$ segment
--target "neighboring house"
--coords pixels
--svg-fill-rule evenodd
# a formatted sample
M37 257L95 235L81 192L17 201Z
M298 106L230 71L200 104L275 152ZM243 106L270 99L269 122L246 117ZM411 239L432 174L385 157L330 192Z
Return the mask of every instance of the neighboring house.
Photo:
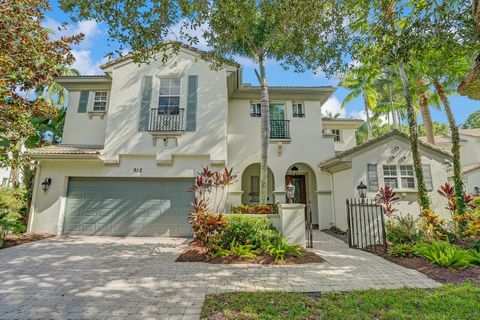
M30 151L38 166L28 230L61 234L162 236L187 236L192 233L188 220L193 194L188 191L197 172L207 166L215 170L226 166L238 173L238 181L226 191L228 206L243 203L258 203L260 146L260 88L242 84L242 68L235 64L228 64L218 71L212 70L207 62L201 60L199 51L185 45L177 55L164 64L159 60L139 65L126 57L102 65L103 76L60 77L56 80L69 91L69 102L62 144ZM344 211L341 207L347 197L353 197L356 184L367 178L358 172L343 189L332 184L338 175L320 169L319 164L335 157L336 153L355 146L355 129L363 123L357 120L322 119L321 108L334 91L334 87L282 87L270 86L270 126L268 203L285 203L287 181L292 181L296 187L295 201L306 204L313 215L313 223L321 228L328 228L330 224L343 219ZM433 153L440 166L448 155L430 147L424 147L426 154ZM445 182L446 177L432 173L434 187ZM411 164L411 159L406 158L404 164Z
M8 166L7 168L0 168L0 187L8 187L10 186L11 174L11 170Z
M480 194L480 128L475 129L459 129L460 137L460 149L463 179L465 184L465 191L469 194ZM444 136L435 136L435 144L440 147L450 152L452 145L451 138L448 134ZM450 179L452 179L453 171L450 171ZM422 141L426 141L426 137L421 137Z
M420 210L418 202L417 184L412 163L410 144L410 138L396 129L391 132L340 153L335 157L320 164L321 171L328 172L332 177L333 204L335 215L331 218L336 226L342 229L347 229L347 215L345 202L347 198L353 198L357 197L356 187L362 182L368 186L368 198L373 199L377 193L379 188L387 185L393 188L400 200L395 206L402 214L418 215ZM445 215L445 201L436 191L440 185L448 181L448 175L447 171L450 167L452 159L451 154L438 147L420 142L419 147L422 158L424 180L432 202L432 210Z

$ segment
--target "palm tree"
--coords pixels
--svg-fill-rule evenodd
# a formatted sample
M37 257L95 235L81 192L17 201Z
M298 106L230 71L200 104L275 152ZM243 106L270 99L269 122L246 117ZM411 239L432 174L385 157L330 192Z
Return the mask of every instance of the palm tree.
M374 86L374 82L376 74L371 69L360 66L350 69L348 73L344 75L341 81L341 86L351 90L353 90L343 99L341 106L342 110L347 104L361 95L363 95L364 107L368 132L368 140L372 139L372 130L370 120L370 112L377 106L378 94Z

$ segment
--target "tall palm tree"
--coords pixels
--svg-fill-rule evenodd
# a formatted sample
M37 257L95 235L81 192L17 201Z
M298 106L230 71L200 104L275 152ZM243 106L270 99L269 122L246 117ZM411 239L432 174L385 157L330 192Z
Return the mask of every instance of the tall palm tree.
M377 75L372 69L360 66L351 69L342 77L340 85L351 90L341 103L342 110L347 104L361 95L363 95L364 108L366 116L366 120L368 132L368 140L372 139L372 130L370 118L370 113L377 106L378 98L378 94L374 84L375 78Z

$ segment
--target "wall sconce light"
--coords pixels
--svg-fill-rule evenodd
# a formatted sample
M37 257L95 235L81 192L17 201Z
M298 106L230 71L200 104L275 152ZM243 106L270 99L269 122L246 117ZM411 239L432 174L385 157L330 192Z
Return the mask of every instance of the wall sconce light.
M299 168L294 165L293 165L290 170L291 170L295 177L297 175Z
M45 192L47 192L52 182L52 179L50 178L45 178L44 182L42 182L42 190Z
M362 203L363 203L367 195L367 186L361 182L360 183L357 187L357 189L360 199L361 197Z

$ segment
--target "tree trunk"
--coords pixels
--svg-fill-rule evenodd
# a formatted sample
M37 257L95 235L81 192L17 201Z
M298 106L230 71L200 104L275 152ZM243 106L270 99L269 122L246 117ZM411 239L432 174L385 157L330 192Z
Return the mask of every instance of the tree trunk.
M442 86L438 80L434 80L434 85L436 90L439 95L446 112L450 127L451 132L452 146L451 151L453 155L454 180L454 184L456 201L456 210L458 215L462 215L466 209L466 205L464 199L464 192L462 176L462 172L460 158L460 140L459 131L453 114L451 110L449 101Z
M395 111L394 107L392 90L391 85L391 83L388 83L389 93L390 106L390 110L392 117L393 122L393 126L396 130L398 128L396 111Z
M260 178L259 203L263 205L267 205L268 169L268 152L270 129L269 97L265 68L264 56L260 54L259 60L261 87L261 151L260 174Z
M364 97L365 111L366 115L367 129L368 131L367 136L367 140L371 140L372 138L372 131L370 119L369 110L369 106L364 92Z
M429 143L434 145L435 143L433 124L429 107L428 100L426 92L422 92L418 94L418 97L420 105L420 109L426 133L427 141Z
M430 201L424 181L422 164L418 146L418 130L416 117L409 86L406 74L404 68L403 61L399 61L398 64L399 71L402 82L402 84L407 106L407 116L409 128L410 136L410 142L412 154L413 162L414 169L417 181L418 197L421 210L430 209Z

